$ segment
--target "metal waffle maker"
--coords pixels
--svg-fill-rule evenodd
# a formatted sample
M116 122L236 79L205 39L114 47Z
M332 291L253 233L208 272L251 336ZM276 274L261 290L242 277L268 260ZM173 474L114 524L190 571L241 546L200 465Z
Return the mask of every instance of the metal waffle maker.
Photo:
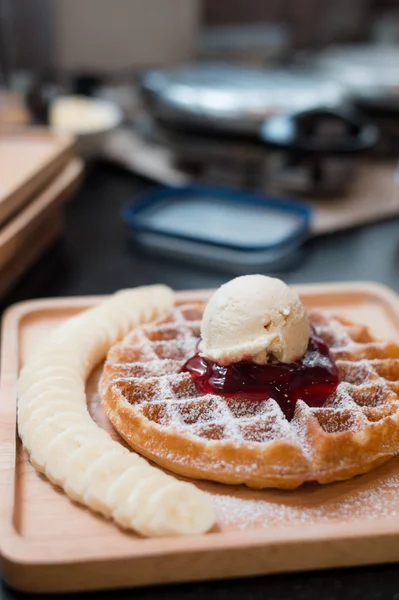
M358 157L372 149L378 140L378 133L376 127L366 121L357 112L345 110L331 110L323 108L314 109L276 116L263 123L260 132L261 139L270 151L267 163L267 181L273 188L282 192L321 196L334 196L344 193L351 176Z
M342 106L346 97L342 86L336 82L319 76L308 70L292 69L270 69L248 68L219 64L201 64L177 68L147 72L142 79L142 91L153 122L153 132L173 149L176 161L198 180L262 190L269 184L265 177L270 178L272 165L266 165L268 158L272 156L270 144L266 144L259 134L263 124L278 115L325 107L332 111Z

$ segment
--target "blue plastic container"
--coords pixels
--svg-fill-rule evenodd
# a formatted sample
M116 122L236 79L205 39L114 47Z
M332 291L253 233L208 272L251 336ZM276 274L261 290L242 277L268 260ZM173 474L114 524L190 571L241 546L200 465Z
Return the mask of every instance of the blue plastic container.
M160 187L137 198L123 207L121 217L128 226L134 238L147 249L212 267L220 267L237 272L245 272L277 265L294 253L308 236L312 209L300 201L266 197L262 195L218 187L191 185L177 188Z

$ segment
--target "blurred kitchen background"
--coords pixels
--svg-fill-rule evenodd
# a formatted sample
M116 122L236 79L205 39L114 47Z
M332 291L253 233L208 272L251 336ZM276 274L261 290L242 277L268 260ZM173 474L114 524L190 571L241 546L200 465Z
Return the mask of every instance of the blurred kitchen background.
M399 2L384 0L217 0L0 0L0 295L13 299L50 294L105 292L123 286L161 280L181 288L214 285L237 273L255 272L277 273L289 280L377 279L399 288L396 272L399 213Z

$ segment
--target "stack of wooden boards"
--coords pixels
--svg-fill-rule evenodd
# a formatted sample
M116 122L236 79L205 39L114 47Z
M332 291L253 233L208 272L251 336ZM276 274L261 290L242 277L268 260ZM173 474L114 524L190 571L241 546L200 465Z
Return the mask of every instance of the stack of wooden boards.
M41 256L62 233L62 224L63 204L74 193L80 181L83 169L82 162L73 155L73 139L68 136L61 136L44 129L26 129L18 131L0 131L0 296L9 290L29 267Z

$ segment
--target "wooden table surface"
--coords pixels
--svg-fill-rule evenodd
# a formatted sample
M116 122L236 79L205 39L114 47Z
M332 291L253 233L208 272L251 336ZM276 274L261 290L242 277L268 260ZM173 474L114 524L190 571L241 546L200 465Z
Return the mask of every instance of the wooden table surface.
M27 274L17 287L3 302L3 308L16 301L37 297L109 293L119 288L161 281L177 289L216 287L232 276L227 274L194 267L143 255L127 241L124 229L118 215L118 210L124 202L150 187L150 183L103 163L89 166L86 180L80 191L67 207L65 238L59 243ZM137 600L154 599L194 600L205 597L234 600L245 599L347 600L399 599L399 565L384 566L261 577L256 578L112 592L87 596L109 600L121 600L133 597ZM399 293L399 218L358 229L314 239L306 245L289 269L275 274L290 283L350 280L374 280L388 285ZM26 598L3 587L0 591L0 599Z

